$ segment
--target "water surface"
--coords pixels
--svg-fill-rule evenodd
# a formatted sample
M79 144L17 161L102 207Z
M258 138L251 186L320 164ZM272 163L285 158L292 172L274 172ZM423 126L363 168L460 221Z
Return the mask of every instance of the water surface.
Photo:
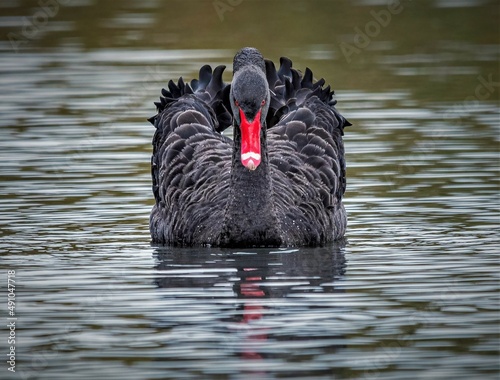
M7 295L7 270L16 270L16 374L7 371L7 363L0 364L0 378L19 379L441 379L499 378L499 90L499 9L496 1L401 1L398 13L390 12L386 1L256 1L226 2L225 12L215 9L216 2L186 1L60 1L43 22L38 1L10 1L0 3L0 115L0 206L1 292ZM345 241L318 249L261 249L257 250L179 249L150 246L147 220L153 203L149 167L153 129L145 120L154 114L153 103L168 80L182 76L189 81L203 63L228 65L227 81L234 52L246 45L257 46L268 58L291 57L296 68L310 67L317 77L324 77L336 89L339 110L355 125L346 129L345 142L348 165L348 188L345 199L350 221ZM5 327L0 334L1 355L9 354ZM377 29L374 19L389 14L391 18ZM8 321L6 301L0 310L3 325ZM364 44L355 45L360 32L370 34ZM37 14L38 27L29 29L24 23L33 23Z

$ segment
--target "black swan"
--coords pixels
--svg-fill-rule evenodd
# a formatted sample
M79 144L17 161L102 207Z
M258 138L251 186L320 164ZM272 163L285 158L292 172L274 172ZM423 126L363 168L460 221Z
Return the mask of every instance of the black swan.
M150 217L150 232L154 243L183 246L260 247L320 246L341 238L346 230L347 218L342 199L346 186L346 169L342 136L344 127L351 124L337 112L330 85L324 88L324 79L314 82L312 72L307 68L303 74L292 68L292 62L286 58L281 58L278 72L272 62L264 59L256 48L244 48L235 55L233 63L233 79L231 84L224 84L222 77L225 66L217 66L213 71L207 64L200 69L199 79L186 83L180 78L177 84L170 81L159 102L155 102L158 113L148 120L155 126L151 164L153 191L156 202ZM220 132L234 125L234 140L224 136Z

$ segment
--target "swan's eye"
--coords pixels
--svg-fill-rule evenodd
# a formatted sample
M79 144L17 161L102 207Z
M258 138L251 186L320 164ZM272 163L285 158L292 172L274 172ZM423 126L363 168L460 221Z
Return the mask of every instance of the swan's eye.
M264 106L266 104L266 100L262 100L261 105L262 106Z
M236 100L234 100L234 102L235 106L239 107L239 102Z

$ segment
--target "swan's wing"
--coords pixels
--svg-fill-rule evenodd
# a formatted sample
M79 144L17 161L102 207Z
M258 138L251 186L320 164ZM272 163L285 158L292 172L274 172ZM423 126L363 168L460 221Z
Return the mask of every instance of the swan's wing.
M309 108L300 108L289 114L287 118L268 130L269 156L273 171L276 206L282 225L282 229L289 234L291 241L286 244L294 245L294 241L303 241L311 245L323 244L342 235L345 229L345 213L341 202L345 189L345 167L344 152L340 130L329 133L324 123L331 123L331 114L326 110L315 115Z
M166 100L159 107L159 113L151 120L157 128L153 140L153 153L151 161L151 168L154 194L156 203L150 216L150 229L154 242L178 245L210 244L216 239L221 227L229 185L229 180L232 152L232 141L218 132L221 128L220 117L213 108L213 99L209 92L211 80L207 84L200 71L200 82L194 84L199 90L180 94L170 87L172 97ZM200 86L209 89L205 91L200 91Z
M293 244L293 240L306 242L312 245L323 244L343 235L346 224L346 215L341 201L346 187L346 167L342 137L344 128L350 124L334 107L333 93L329 86L323 89L324 79L313 83L311 70L307 69L304 75L291 68L291 61L282 57L280 69L276 71L271 61L266 62L267 76L271 91L270 112L268 116L268 133L269 155L275 178L273 185L276 190L277 207L283 230L290 231L288 244Z
M211 121L216 131L221 132L232 125L232 116L229 102L230 84L223 83L222 76L226 66L222 65L218 66L212 72L212 68L208 65L204 65L199 71L199 79L194 79L189 83L185 83L181 76L176 85L171 79L168 83L168 89L162 89L162 95L159 101L154 103L157 108L157 114L148 120L154 125L156 120L162 112L169 108L172 104L188 95L194 95L195 98L206 103L208 107L206 111L212 114Z
M332 111L337 122L333 124L324 126L331 132L330 127L343 129L351 124L336 110L335 106L337 102L334 97L334 92L329 85L324 88L325 80L321 79L317 81L313 81L313 72L307 67L304 74L292 68L292 61L285 57L280 58L280 69L277 71L273 62L269 60L265 60L266 68L266 75L271 95L271 99L268 114L266 120L268 129L275 125L286 115L302 106L312 98L328 106Z

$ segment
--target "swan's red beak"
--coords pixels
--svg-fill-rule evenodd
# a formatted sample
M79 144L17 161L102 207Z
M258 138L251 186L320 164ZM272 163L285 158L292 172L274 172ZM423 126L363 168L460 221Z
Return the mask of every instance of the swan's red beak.
M261 122L260 124L261 110L257 113L253 121L249 122L240 107L240 114L241 148L241 163L247 168L251 170L255 170L261 162L261 151L260 138Z

